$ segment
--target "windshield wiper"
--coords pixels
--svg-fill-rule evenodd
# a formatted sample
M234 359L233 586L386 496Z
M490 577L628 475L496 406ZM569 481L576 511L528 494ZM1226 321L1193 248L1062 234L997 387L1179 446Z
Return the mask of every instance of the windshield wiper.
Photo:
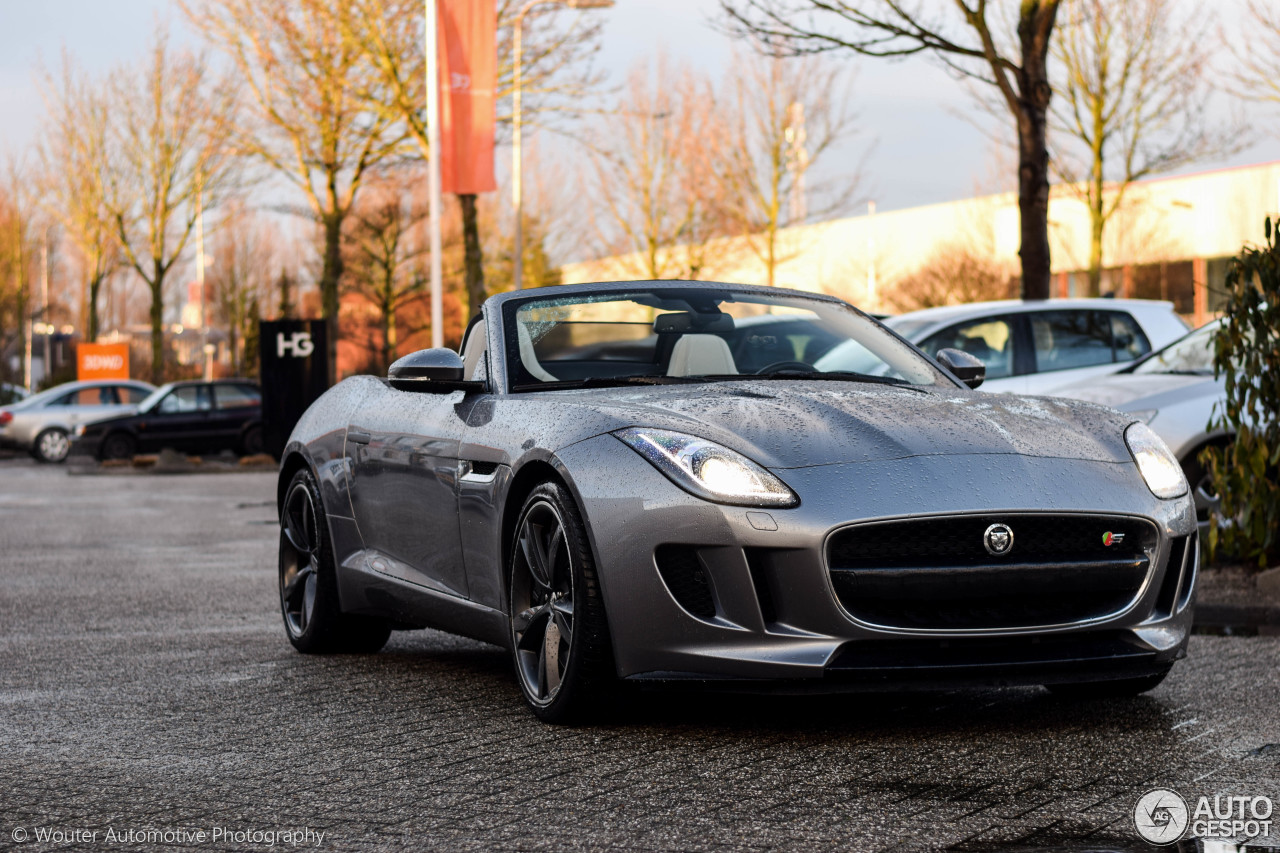
M515 386L513 391L560 390L587 388L689 384L705 381L705 377L676 377L657 375L634 375L632 376L590 377L579 380L565 380L524 384Z
M723 379L732 378L742 380L805 380L858 382L888 385L907 388L918 391L924 391L924 389L913 385L906 380L895 377L880 376L850 371L832 371L828 372L781 370L773 373L736 376L715 376L706 378Z

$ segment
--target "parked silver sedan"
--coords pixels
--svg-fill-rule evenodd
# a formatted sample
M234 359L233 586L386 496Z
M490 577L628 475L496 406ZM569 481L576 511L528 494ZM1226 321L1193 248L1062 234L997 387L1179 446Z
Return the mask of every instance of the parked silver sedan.
M1198 519L1203 529L1217 500L1208 472L1197 457L1206 446L1228 442L1232 436L1222 428L1209 429L1210 418L1221 411L1226 399L1225 378L1214 378L1213 361L1214 336L1222 321L1213 321L1114 375L1090 378L1055 391L1054 395L1093 402L1109 406L1131 415L1145 423L1163 439L1178 459L1192 487Z
M40 462L59 463L65 461L70 449L70 436L78 425L117 415L131 413L144 398L154 390L154 386L138 380L98 380L65 383L0 409L0 446L26 450Z

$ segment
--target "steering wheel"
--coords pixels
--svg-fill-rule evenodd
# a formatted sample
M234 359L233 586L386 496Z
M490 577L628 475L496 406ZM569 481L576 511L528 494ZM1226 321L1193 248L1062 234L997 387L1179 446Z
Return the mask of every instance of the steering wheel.
M769 364L756 371L757 375L771 374L785 370L794 370L807 373L814 372L814 366L804 362L792 360L785 360Z

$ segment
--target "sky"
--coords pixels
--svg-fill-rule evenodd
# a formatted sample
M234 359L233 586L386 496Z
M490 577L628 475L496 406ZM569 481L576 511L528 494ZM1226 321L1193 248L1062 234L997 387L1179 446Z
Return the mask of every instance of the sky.
M862 166L861 198L874 200L881 211L952 200L1003 188L994 144L965 115L975 113L967 90L927 58L915 57L899 61L845 58L856 74L852 107L859 117L859 135L834 154L827 168L848 172ZM56 69L63 49L87 70L97 73L142 56L157 18L173 23L175 43L194 43L194 37L184 29L181 12L172 0L0 0L0 153L19 154L36 137L42 105L35 81L37 62ZM580 13L603 16L606 22L601 64L614 84L620 83L633 63L664 50L672 58L719 77L733 51L733 42L709 25L718 10L717 0L619 0L614 8ZM1280 159L1280 110L1266 115L1268 125L1253 144L1228 159L1198 164L1192 171Z

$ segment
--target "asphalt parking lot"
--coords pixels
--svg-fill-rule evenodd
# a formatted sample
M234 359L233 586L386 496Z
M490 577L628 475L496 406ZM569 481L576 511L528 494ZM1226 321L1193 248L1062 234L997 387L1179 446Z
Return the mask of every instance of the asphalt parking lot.
M0 844L25 849L264 849L270 831L276 848L375 849L875 850L1100 848L1141 849L1131 819L1137 797L1158 786L1184 795L1280 796L1280 637L1194 637L1190 656L1159 689L1139 699L1071 704L1038 689L803 698L644 694L596 726L565 730L540 724L523 707L503 650L433 632L398 633L378 655L322 658L297 655L285 640L275 598L274 476L263 473L85 478L15 459L0 462Z

